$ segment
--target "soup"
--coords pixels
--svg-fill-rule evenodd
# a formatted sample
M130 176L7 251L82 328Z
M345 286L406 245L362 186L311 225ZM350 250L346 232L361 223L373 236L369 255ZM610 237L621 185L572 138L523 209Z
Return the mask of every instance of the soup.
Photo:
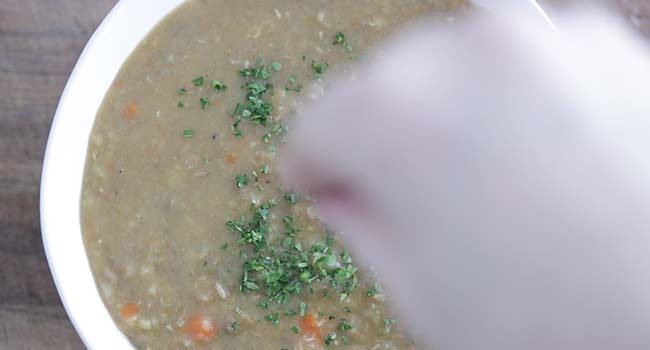
M418 345L399 321L372 270L358 266L337 237L315 215L309 195L296 193L280 185L275 164L276 152L289 131L287 124L299 114L304 103L317 98L329 87L322 78L332 75L354 78L355 66L363 65L369 48L404 23L426 16L449 22L468 7L462 0L344 1L289 0L259 1L194 0L183 4L151 32L120 70L101 107L90 138L81 205L83 233L89 259L101 295L116 323L138 349L232 350L237 349L415 349Z

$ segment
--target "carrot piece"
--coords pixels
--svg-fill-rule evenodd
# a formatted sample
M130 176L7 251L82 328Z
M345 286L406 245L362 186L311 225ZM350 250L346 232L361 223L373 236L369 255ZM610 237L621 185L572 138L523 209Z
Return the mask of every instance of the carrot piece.
M312 312L307 314L301 319L299 324L301 332L305 337L311 338L313 342L317 342L322 345L322 334L317 314Z
M227 153L225 157L225 162L230 165L234 164L236 160L236 156L232 153Z
M217 326L215 321L211 318L203 315L198 314L192 316L187 320L186 325L186 330L194 341L198 343L207 343L211 341L216 337L217 333Z
M139 109L136 103L132 102L127 105L124 110L124 116L127 120L131 120L135 119L138 115Z
M139 313L140 309L139 305L135 303L131 302L127 302L127 303L123 305L121 309L121 313L122 317L126 320L132 319L134 317Z

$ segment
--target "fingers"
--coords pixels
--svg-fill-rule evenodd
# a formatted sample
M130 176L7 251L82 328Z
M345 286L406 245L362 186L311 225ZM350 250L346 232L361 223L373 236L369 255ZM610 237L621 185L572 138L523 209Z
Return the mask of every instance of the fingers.
M450 29L426 26L389 44L376 61L358 71L358 80L341 83L304 113L283 153L283 177L300 189L314 193L324 219L346 233L346 239L362 259L375 266L418 332L445 349L542 349L609 348L646 349L650 344L639 325L647 324L649 305L636 291L650 289L641 279L628 284L645 260L631 246L647 246L643 226L644 191L639 190L650 175L638 155L649 143L641 136L647 129L637 116L648 114L640 93L650 70L635 73L607 62L603 50L578 39L601 21L584 22L563 37L522 21L475 18ZM625 60L630 68L648 65L629 39L613 40L623 34L612 29L602 35L620 51L633 51ZM621 79L620 70L635 76Z

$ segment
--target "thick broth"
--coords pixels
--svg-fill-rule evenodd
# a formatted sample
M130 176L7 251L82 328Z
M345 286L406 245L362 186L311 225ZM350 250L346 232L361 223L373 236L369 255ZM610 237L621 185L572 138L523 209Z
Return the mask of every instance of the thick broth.
M275 149L282 141L288 119L298 114L304 101L317 98L327 87L318 76L334 74L353 76L355 64L363 64L368 48L407 21L427 15L451 22L465 4L462 0L343 1L289 0L260 1L192 0L181 6L151 32L122 68L99 111L89 143L82 202L82 226L89 259L103 300L119 326L138 349L293 349L411 349L417 347L386 304L386 297L368 270L354 271L341 245L313 214L308 196L295 196L279 186L274 165ZM266 253L284 245L273 243L288 238L291 257L299 256L299 248L307 255L308 271L325 274L311 281L299 280L303 292L294 291L279 304L277 297L269 302L260 274L246 277L258 284L243 284L244 263ZM236 108L256 86L241 87L243 83L260 82L265 91L256 96L272 104L271 114L263 119L267 126L255 124L250 116ZM260 209L265 210L266 243L256 249L238 230L244 226L248 235ZM259 77L243 77L239 70L263 65L267 68L248 72ZM342 266L350 273L338 281L332 277ZM243 118L235 129L233 112ZM324 255L331 265L320 271Z

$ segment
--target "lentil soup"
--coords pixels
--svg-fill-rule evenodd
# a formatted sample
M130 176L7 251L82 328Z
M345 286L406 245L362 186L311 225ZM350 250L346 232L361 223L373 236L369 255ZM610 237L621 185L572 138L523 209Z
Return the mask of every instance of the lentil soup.
M101 296L115 321L137 349L183 349L206 350L265 349L281 350L322 349L354 350L369 349L414 349L418 347L390 308L388 299L370 269L360 268L331 231L314 215L309 197L281 187L276 174L275 155L288 130L287 123L300 112L303 103L321 95L328 86L321 78L330 74L354 76L355 65L363 64L368 48L405 23L427 15L447 22L469 7L463 0L342 1L296 0L252 1L191 0L176 9L149 34L120 70L99 111L89 143L81 205L82 227L87 253Z

